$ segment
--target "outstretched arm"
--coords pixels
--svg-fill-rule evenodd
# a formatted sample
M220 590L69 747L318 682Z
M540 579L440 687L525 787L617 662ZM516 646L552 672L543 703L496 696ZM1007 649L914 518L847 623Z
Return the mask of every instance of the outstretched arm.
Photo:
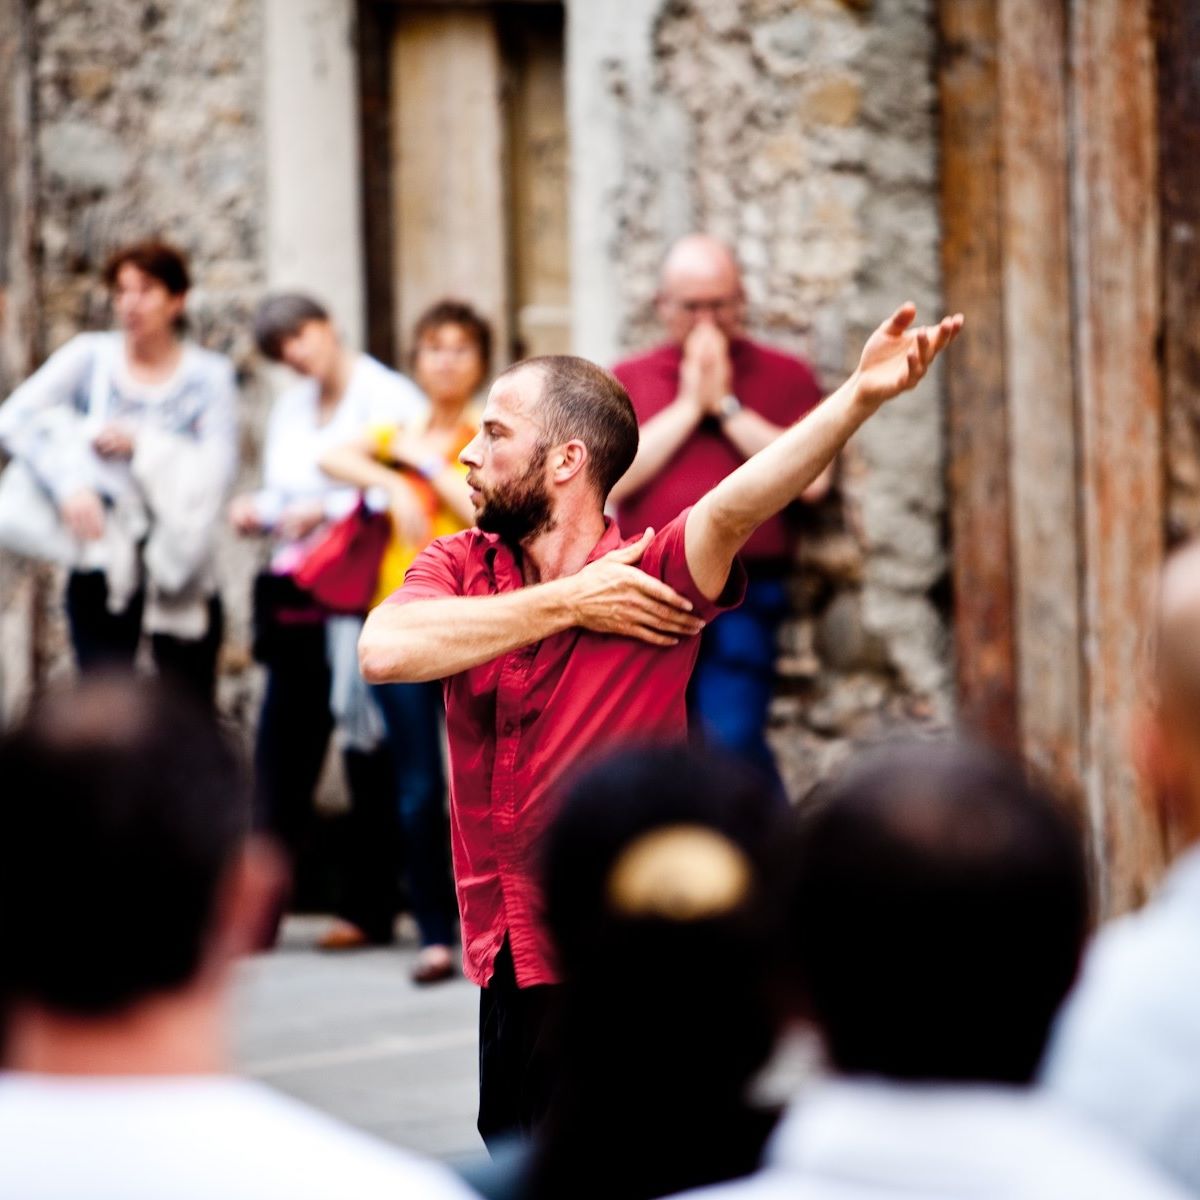
M688 565L697 587L709 599L721 595L735 556L758 526L801 495L819 477L848 439L885 401L916 386L936 356L956 336L964 321L961 315L945 318L936 326L912 328L916 307L906 303L870 337L853 375L813 411L745 463L698 501L689 514L685 530L685 547Z
M699 632L704 623L691 614L692 604L666 584L635 567L654 535L649 529L639 542L605 555L571 576L497 595L464 597L455 595L377 606L367 618L359 644L360 669L368 683L419 682L448 677L573 627L638 639L655 645L670 646Z

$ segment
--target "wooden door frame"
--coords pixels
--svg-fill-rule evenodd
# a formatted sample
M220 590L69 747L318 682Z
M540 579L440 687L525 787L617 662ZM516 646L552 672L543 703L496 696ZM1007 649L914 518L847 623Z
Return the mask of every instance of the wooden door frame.
M1186 64L1160 16L1170 9L1182 29L1186 0L982 0L940 0L945 299L949 308L968 310L971 328L948 374L949 470L960 710L966 726L1043 768L1066 790L1076 792L1089 824L1101 910L1115 912L1137 903L1162 868L1162 833L1150 824L1130 758L1131 723L1139 701L1151 585L1164 549L1162 334L1166 332L1168 393L1172 328L1180 364L1197 338L1180 312L1162 322L1160 208L1196 204L1196 138L1158 173L1157 146L1170 140L1171 78L1154 73L1154 51L1182 77ZM1060 155L1026 143L1032 93L1038 122L1058 140ZM1193 263L1167 279L1178 296L1200 295L1200 271ZM1056 707L1042 703L1048 672L1057 664L1067 677ZM1191 20L1192 50L1200 39L1200 22ZM1045 512L1056 512L1060 521L1046 528Z
M400 10L441 10L457 8L487 8L495 10L525 6L555 6L566 9L565 0L356 0L355 24L359 73L359 130L362 171L362 223L364 246L364 341L367 352L386 363L396 364L399 351L395 331L396 301L393 277L396 249L392 230L393 210L391 148L392 141L391 110L390 51L395 18Z

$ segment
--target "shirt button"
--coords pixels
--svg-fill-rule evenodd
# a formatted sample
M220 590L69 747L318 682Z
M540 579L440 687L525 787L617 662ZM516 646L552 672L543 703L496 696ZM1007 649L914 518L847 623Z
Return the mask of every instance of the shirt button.
M507 721L503 727L503 733L507 736L511 736L516 728L512 721Z

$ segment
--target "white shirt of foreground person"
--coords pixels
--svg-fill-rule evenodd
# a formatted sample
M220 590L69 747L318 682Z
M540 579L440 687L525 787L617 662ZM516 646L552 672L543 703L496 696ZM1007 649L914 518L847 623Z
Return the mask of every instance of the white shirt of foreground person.
M1181 1200L1185 1194L1111 1141L1034 1091L987 1085L949 1086L840 1081L819 1085L787 1114L769 1144L763 1167L753 1177L685 1194L691 1200L977 1200Z
M1045 1086L1063 1102L1132 1144L1194 1193L1200 1193L1200 848L1193 848L1175 863L1156 898L1138 913L1122 918L1101 930L1085 958L1084 969L1056 1024L1043 1072Z
M0 1077L0 1196L8 1200L411 1200L471 1200L476 1195L445 1169L391 1147L257 1084L225 1076L90 1078L9 1073Z

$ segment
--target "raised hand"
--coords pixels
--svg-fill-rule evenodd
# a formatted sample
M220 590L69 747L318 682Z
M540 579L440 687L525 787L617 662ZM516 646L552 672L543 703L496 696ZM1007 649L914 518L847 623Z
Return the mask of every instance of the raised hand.
M591 631L635 638L655 645L668 646L677 644L681 638L694 636L703 628L704 622L691 614L691 603L667 585L636 567L653 536L653 530L648 528L638 542L605 555L586 566L570 579L575 624Z
M871 335L864 348L854 378L859 399L874 407L916 386L937 356L961 330L964 319L961 313L946 317L937 325L912 327L916 314L915 305L907 301Z

